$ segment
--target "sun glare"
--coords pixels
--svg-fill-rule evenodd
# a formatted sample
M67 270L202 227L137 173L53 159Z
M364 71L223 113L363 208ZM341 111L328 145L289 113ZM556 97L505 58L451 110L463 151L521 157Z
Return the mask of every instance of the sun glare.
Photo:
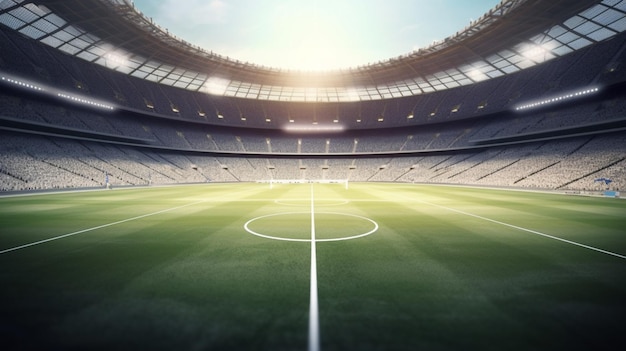
M299 5L286 6L276 11L273 21L270 36L273 43L272 58L280 57L280 61L275 63L279 66L292 69L323 70L340 68L358 60L358 53L350 48L350 41L340 28L347 23L338 23L336 16L321 15L319 11L328 11L327 7L323 9L312 4L306 6Z
M135 5L157 23L179 37L213 52L229 58L263 66L297 70L313 71L342 69L367 65L386 60L405 54L448 36L467 25L471 19L480 16L497 4L499 0L479 0L468 2L449 0L432 1L424 0L373 0L364 2L357 0L318 0L314 1L284 0L267 0L262 2L250 0L186 0L182 2L175 0L134 0ZM441 14L445 14L445 20L441 20Z

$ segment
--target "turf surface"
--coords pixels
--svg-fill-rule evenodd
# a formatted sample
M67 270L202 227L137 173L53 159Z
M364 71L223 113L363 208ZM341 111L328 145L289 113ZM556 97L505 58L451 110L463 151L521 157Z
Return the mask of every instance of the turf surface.
M338 184L299 184L270 186L261 184L177 186L52 194L0 198L0 337L2 349L199 350L307 350L311 253L310 235L315 231L318 275L320 342L321 350L456 350L601 349L626 342L626 200L458 187L369 183L351 184L349 190ZM285 240L276 240L253 235L249 231ZM336 241L370 232L366 237Z

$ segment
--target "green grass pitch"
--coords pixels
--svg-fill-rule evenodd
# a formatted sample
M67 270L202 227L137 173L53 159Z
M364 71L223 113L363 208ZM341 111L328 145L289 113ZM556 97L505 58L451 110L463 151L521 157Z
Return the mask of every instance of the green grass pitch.
M315 234L320 350L598 350L626 342L626 201L618 199L459 187L400 184L354 183L347 189L341 184L276 184L216 184L77 192L0 198L0 342L5 350L308 350L312 249L311 236Z

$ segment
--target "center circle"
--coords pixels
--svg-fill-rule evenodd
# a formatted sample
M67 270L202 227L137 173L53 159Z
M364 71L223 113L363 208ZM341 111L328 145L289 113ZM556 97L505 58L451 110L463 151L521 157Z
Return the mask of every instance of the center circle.
M324 242L350 240L364 237L370 235L378 230L378 224L371 219L362 216L351 214L332 212L315 212L313 224L311 221L311 212L284 212L261 216L252 219L245 223L244 228L250 234L264 238L275 240L298 242L311 242L311 237L314 230L315 232L316 242Z

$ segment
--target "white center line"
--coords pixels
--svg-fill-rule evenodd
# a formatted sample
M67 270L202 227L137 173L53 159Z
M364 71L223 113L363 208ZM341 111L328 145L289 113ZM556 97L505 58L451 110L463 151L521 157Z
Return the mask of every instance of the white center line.
M308 351L320 351L319 323L318 300L317 274L316 251L315 219L313 183L311 185L311 255L310 288L310 298L309 321L309 330Z

